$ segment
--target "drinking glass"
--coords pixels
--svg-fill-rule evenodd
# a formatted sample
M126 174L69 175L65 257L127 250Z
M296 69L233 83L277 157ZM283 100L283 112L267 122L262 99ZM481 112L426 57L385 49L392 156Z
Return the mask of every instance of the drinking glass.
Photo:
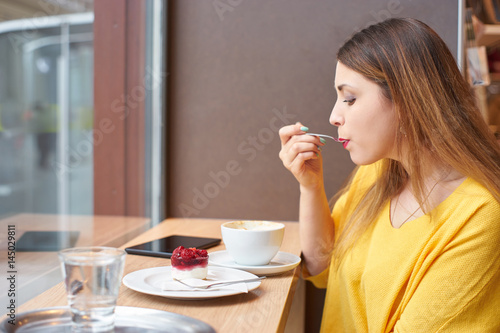
M67 293L67 297L72 319L73 331L78 332L108 332L114 330L114 312L122 276L126 252L124 250L108 247L81 247L66 249L58 252Z

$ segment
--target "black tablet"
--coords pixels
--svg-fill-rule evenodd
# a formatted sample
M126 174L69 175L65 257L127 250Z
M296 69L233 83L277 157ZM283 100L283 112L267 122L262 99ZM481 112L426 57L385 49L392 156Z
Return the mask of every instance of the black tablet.
M157 257L170 258L176 247L183 246L189 248L193 247L199 249L207 249L221 243L221 239L213 238L196 237L192 236L174 235L126 248L125 251L130 254L150 256Z

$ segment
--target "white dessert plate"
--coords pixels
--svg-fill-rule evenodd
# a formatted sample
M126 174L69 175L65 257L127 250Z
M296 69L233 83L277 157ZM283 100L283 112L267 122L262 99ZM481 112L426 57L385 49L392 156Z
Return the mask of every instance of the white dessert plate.
M131 289L142 293L176 299L191 300L195 300L220 297L233 295L242 293L241 291L228 289L200 290L184 290L180 291L164 290L162 288L163 283L168 280L172 282L171 271L171 266L164 266L145 269L129 273L123 279L124 285ZM230 268L209 266L208 271L208 278L212 281L229 281L257 278L257 276L248 272ZM261 280L254 282L246 282L248 291L254 290L260 286Z
M276 256L272 259L270 263L266 265L254 266L241 265L236 263L226 250L209 253L209 264L217 266L242 270L258 275L276 275L290 270L296 267L301 262L301 258L293 254L279 251Z

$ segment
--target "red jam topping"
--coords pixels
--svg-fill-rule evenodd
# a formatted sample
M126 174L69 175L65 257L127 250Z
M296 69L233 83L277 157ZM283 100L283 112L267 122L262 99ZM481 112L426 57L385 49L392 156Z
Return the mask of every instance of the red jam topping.
M191 269L197 267L206 267L208 264L208 253L206 250L193 248L187 248L180 246L174 250L171 259L171 264L177 269Z

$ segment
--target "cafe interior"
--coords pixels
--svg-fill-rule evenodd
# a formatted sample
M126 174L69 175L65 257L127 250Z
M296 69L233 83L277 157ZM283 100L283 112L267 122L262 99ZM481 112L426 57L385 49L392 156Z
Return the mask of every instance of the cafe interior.
M284 261L242 270L266 278L245 292L214 292L195 295L146 290L121 283L116 308L134 307L144 323L158 322L151 332L163 331L169 324L208 328L218 332L318 332L321 320L324 292L301 278L298 214L299 189L294 177L285 170L278 156L280 148L279 128L299 121L318 133L337 134L327 120L336 97L333 85L336 49L356 30L391 17L414 17L427 23L443 37L462 68L472 68L476 71L465 71L476 91L483 115L495 132L500 124L500 65L497 48L500 34L495 15L484 10L475 12L466 1L356 0L320 0L312 2L297 0L102 0L0 0L0 245L2 278L0 300L4 332L15 332L5 321L15 317L18 323L37 323L36 311L68 305L57 252L68 247L103 246L123 249L173 235L217 239L208 249L209 256L226 252L221 233L221 223L238 220L273 221L286 225L279 253ZM342 146L331 142L323 151L327 195L332 197L355 166ZM127 253L123 275L171 265L167 257ZM235 269L233 264L211 262L216 267ZM474 17L475 34L465 34ZM138 322L137 331L149 332Z

